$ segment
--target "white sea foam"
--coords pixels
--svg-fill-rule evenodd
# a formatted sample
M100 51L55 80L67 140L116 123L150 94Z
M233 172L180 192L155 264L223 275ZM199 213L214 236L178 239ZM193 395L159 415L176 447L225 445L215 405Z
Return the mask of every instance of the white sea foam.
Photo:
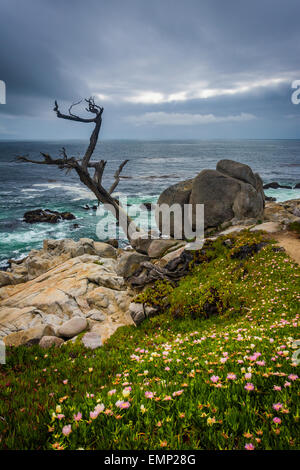
M44 191L54 189L61 189L64 191L68 191L77 194L77 197L72 199L74 201L78 200L85 199L95 200L95 196L89 190L75 184L73 185L62 182L61 183L57 182L58 183L44 183L34 184L33 186L45 187Z
M265 194L270 197L274 197L276 198L276 202L281 202L293 199L299 199L300 197L300 189L287 189L280 188L276 189L269 189L265 190Z

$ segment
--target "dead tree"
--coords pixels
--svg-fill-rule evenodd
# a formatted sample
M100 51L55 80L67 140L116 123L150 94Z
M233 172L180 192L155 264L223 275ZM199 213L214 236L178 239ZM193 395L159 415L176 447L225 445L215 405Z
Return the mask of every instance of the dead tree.
M104 108L97 105L92 97L84 100L87 104L86 111L94 115L92 118L84 118L77 115L72 112L73 107L80 104L82 102L75 103L70 106L67 114L62 114L56 100L54 110L58 118L69 120L82 123L91 123L95 125L94 129L91 135L89 144L82 159L78 159L68 156L64 147L61 149L61 158L53 158L48 154L40 152L44 160L32 160L25 156L18 156L16 160L20 161L43 165L54 165L63 170L69 171L76 170L81 182L93 192L99 202L104 204L115 216L119 224L128 236L129 241L131 241L131 234L139 230L127 213L112 195L120 180L120 175L128 160L124 160L116 171L114 175L115 180L109 190L105 189L102 183L104 170L107 162L105 160L95 161L90 161L96 146L102 122L102 116ZM93 170L93 174L89 173Z

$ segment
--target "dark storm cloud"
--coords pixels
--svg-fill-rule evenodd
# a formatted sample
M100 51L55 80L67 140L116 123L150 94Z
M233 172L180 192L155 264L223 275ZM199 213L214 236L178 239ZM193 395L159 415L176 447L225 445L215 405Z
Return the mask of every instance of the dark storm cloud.
M55 97L64 105L93 93L105 106L104 136L111 137L161 136L171 137L178 134L178 126L183 126L182 136L212 136L215 129L225 133L227 123L234 123L241 136L247 128L253 134L262 127L261 120L280 119L299 111L290 102L291 81L300 77L299 0L256 0L251 2L238 0L187 0L183 2L179 0L112 0L108 2L103 0L2 0L0 7L1 26L0 33L0 78L7 83L7 104L0 106L0 136L54 137L59 131L61 136L76 137L84 136L86 131L55 120L51 108Z

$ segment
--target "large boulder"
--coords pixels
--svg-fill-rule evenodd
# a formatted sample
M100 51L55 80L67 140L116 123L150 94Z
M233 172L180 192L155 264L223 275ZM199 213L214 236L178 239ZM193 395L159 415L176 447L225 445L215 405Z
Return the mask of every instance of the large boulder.
M171 186L164 190L159 197L157 205L155 209L155 216L157 225L162 234L173 237L175 236L175 231L178 238L183 234L177 231L176 232L176 228L183 226L184 209L184 205L189 204L190 196L192 189L193 183L193 179L190 179ZM181 215L179 215L179 219L177 221L177 216L171 213L170 218L170 226L163 226L161 213L159 208L163 205L166 205L170 207L178 203L182 210Z
M191 209L189 218L192 229L199 232L200 226L196 224L196 205L204 204L204 228L215 228L232 219L239 220L254 218L255 219L263 217L264 201L263 182L258 174L254 174L249 166L232 160L220 160L217 165L216 170L203 170L192 180L188 180L170 187L162 193L158 201L158 205L164 203L170 205L176 203L180 204L183 209L183 204L191 204ZM170 214L171 236L180 232L180 227L182 227L183 217L175 217ZM156 208L156 220L160 230L163 231L162 221L159 217L159 207Z
M234 218L233 204L235 199L240 192L241 184L240 182L215 170L202 170L194 180L190 200L190 204L192 204L193 214L193 226L195 226L195 208L197 204L204 204L204 224L205 228L210 227L217 227L225 221Z
M223 159L218 162L216 166L216 170L226 175L237 179L256 187L256 179L254 174L249 165L243 164L239 162L227 159Z

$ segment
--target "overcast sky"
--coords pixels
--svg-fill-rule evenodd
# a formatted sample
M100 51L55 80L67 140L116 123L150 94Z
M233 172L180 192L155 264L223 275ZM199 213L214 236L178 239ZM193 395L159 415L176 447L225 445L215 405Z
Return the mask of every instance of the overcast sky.
M102 138L142 138L151 139L188 138L300 138L300 106L291 103L292 81L300 78L300 0L75 0L1 0L0 7L0 80L5 81L7 90L7 104L0 104L0 139L53 139L58 140L87 137L91 130L89 125L58 120L52 110L54 99L59 101L61 110L67 109L71 103L92 95L104 108Z

